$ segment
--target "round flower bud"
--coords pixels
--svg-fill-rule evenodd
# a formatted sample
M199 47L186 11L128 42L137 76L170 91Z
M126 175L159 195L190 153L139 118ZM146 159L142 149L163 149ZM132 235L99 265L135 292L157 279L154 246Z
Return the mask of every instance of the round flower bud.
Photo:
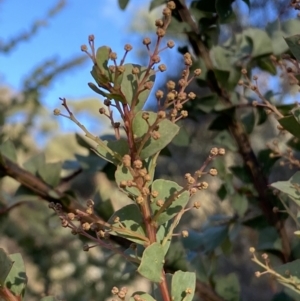
M99 109L99 113L101 114L105 114L106 112L105 107L104 109L103 107Z
M113 52L112 52L109 54L109 58L112 60L116 60L117 58L117 53Z
M218 154L221 155L225 155L225 149L223 148L219 148L218 150Z
M158 207L162 207L164 203L164 201L160 199L161 200L157 200L156 202L156 204Z
M59 109L56 108L56 110L55 108L53 112L55 116L61 115L59 114L61 113Z
M90 249L89 245L85 244L84 246L83 244L83 251L87 252L88 250L89 252L89 247Z
M192 92L191 91L188 95L188 97L192 100L194 100L196 98L196 94Z
M194 75L196 76L200 76L202 72L202 70L198 68L194 70Z
M159 99L163 98L164 94L163 91L159 90L157 90L155 94L156 98Z
M175 44L173 40L169 40L167 43L167 47L171 49L172 48L176 45Z
M140 160L135 160L133 163L134 168L141 169L143 165L142 161Z
M81 51L86 52L88 51L88 47L85 45L81 45Z
M219 150L217 150L219 149L215 147L210 150L210 154L214 156L218 155Z
M188 115L188 111L184 110L183 109L180 113L183 118L186 118Z
M152 61L155 63L159 63L160 61L161 60L159 55L156 55L152 56Z
M86 231L90 230L90 224L86 222L82 224L82 227L84 231Z
M109 106L111 105L111 100L107 99L104 100L104 105Z
M144 84L144 88L148 90L151 90L153 86L153 82L149 81Z
M176 83L174 81L170 80L169 80L166 85L167 89L170 90L174 90L176 86Z
M140 70L139 72L139 68L135 67L132 69L132 74L139 74Z
M131 44L125 44L124 49L126 51L131 51L133 48Z
M172 92L170 92L168 93L166 99L167 97L167 101L171 101L175 99L176 95Z
M189 234L187 230L184 230L180 233L183 235L181 236L185 238L189 236Z
M157 114L158 118L163 119L166 117L166 112L161 110L161 112L160 110Z
M193 206L194 208L199 209L201 206L200 202L196 201L197 202L194 202Z
M137 204L142 204L144 201L144 199L142 195L141 195L137 197L136 200Z
M158 66L159 71L163 72L167 70L167 68L165 64L162 64Z
M156 198L158 195L159 194L157 190L156 192L155 190L151 192L151 196L154 198Z
M156 32L157 36L160 37L164 37L166 33L166 31L164 29L160 28L158 28Z
M159 19L155 21L155 26L158 27L163 27L164 23L163 20Z
M124 73L125 69L125 67L123 66L117 66L117 70L119 74L120 74Z
M176 6L174 1L170 1L167 3L167 7L171 10L173 10L177 7Z
M210 169L209 174L213 176L216 176L218 173L216 169L215 168L211 168L213 169Z
M143 40L143 44L146 45L150 45L151 43L151 42L150 38L144 38Z
M142 113L142 117L144 120L148 120L149 118L149 113L148 112L144 112Z
M160 133L157 131L153 131L151 134L151 135L154 140L158 140L160 137Z
M169 16L171 15L171 10L167 7L163 9L163 15L168 17Z

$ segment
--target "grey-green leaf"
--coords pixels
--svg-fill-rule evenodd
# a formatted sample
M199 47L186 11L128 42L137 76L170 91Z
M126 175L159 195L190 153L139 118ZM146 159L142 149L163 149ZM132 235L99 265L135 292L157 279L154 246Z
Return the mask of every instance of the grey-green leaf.
M0 248L0 267L1 265L0 272L0 286L3 286L8 275L12 267L13 263L13 262L9 256L8 256L4 250L5 249Z
M141 160L148 158L161 150L170 143L175 136L179 132L179 128L177 125L166 119L162 119L158 124L158 132L160 136L158 139L153 139L155 138L149 137L149 138L143 147L140 153ZM146 121L142 117L144 112L140 111L136 115L133 120L133 130L138 140L139 138L142 140L148 131L148 125ZM153 125L157 118L157 114L152 112L146 112L149 113L149 117L148 121L150 125Z
M143 67L139 65L133 64L125 64L124 66L125 70L122 75L123 75L121 85L121 91L125 96L128 104L132 107L134 99L136 101L134 109L135 113L136 112L140 111L143 107L151 91L152 90L142 88L143 91L137 95L138 90L139 86L138 83L146 76L145 83L150 82L154 83L155 79L155 73L152 69L147 76L146 74L148 67ZM139 69L139 73L136 75L132 75L132 71L133 67Z
M144 292L142 292L138 291L138 292L133 293L129 300L130 301L135 301L137 300L137 296L138 297L142 298L139 300L148 301L156 301L152 296Z
M196 281L196 277L195 273L190 272L176 271L172 278L171 291L171 295L173 300L179 300L192 301L192 300L194 296Z
M170 198L177 192L181 191L182 187L175 182L167 180L160 179L154 181L151 187L151 191L158 191L158 196L152 199L151 204L152 211L154 214L159 211L160 207L155 203L159 200L166 202ZM170 207L160 214L157 220L158 224L163 224L172 218L176 215L185 207L189 200L189 191L184 191L176 198L175 198Z
M112 235L116 235L124 237L136 243L141 244L143 245L146 241L138 237L134 236L134 233L138 234L138 236L142 237L146 237L145 231L143 228L143 218L139 209L136 204L131 204L123 207L112 215L109 220L108 223L115 225L116 227L120 227L118 223L115 224L115 218L118 217L119 221L124 227L132 232L132 234L130 233L126 233L122 230L118 231L117 230L109 232Z
M153 282L161 282L162 271L164 260L164 251L162 246L158 243L154 243L152 244L146 248L143 254L141 263L138 269L138 272L143 276Z
M5 282L4 286L6 286L14 295L19 296L24 296L25 292L25 288L27 283L27 279L24 262L20 253L15 253L17 254L13 254L9 255L9 256L13 263L13 265L6 279L5 278Z
M1 144L0 147L0 154L4 155L6 157L12 161L16 163L17 163L17 156L15 148L11 140L7 140Z

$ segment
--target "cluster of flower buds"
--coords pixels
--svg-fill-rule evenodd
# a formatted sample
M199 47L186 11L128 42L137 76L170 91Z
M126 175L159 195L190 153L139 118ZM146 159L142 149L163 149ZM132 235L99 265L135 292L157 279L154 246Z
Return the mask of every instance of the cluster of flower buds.
M128 292L128 288L127 287L123 287L120 289L116 287L113 287L111 291L113 295L117 296L120 300L125 300L126 296ZM115 301L115 299L112 300Z

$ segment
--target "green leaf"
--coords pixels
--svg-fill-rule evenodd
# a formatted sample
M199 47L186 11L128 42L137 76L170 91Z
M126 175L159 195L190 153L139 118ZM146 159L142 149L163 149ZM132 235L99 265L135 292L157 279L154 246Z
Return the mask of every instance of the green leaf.
M243 194L242 194L237 193L230 197L230 202L232 206L233 209L235 210L239 217L243 217L246 212L248 208L248 201L247 197Z
M173 144L177 146L186 147L190 145L190 137L185 127L180 127L178 134L173 138L172 143Z
M6 277L4 286L6 286L14 295L23 297L25 293L25 289L27 282L27 278L25 270L25 266L22 257L20 253L15 253L17 254L13 254L9 255L9 256L13 263L13 265L7 277Z
M262 171L267 177L270 173L271 169L277 161L280 158L278 157L272 157L271 155L272 151L269 149L264 149L266 150L261 150L258 154L258 161L259 161L262 168Z
M227 301L240 301L240 289L239 280L236 274L235 273L231 273L225 276L215 276L214 280L215 282L215 289L218 294L218 295L222 296L223 299Z
M225 225L208 226L203 228L201 232L197 232L189 229L189 236L183 239L182 242L185 248L191 250L195 250L200 251L204 253L208 253L214 251L217 247L221 245L228 235L228 225L224 224Z
M300 45L299 43L300 39L300 35L298 34L291 36L287 38L285 38L285 40L290 50L298 62L299 60L300 62Z
M150 82L155 83L155 74L154 70L150 70L149 74L144 78L148 68L135 64L124 64L125 71L123 72L123 76L121 84L121 91L125 96L128 104L131 106L133 105L132 101L136 98L139 86L139 83L143 78L146 82ZM151 91L151 89L146 89L138 94L137 102L135 103L134 112L140 112L144 106L145 102L146 102ZM132 68L138 68L140 72L136 75L132 74Z
M59 184L62 164L61 162L58 162L54 163L48 163L44 165L39 167L38 172L39 176L49 185L54 188L55 187Z
M129 240L138 244L144 244L147 239L141 239L141 237L146 237L145 231L142 226L143 224L143 218L139 209L137 205L131 204L123 207L114 213L110 218L108 222L116 227L120 227L119 226L119 221L126 229L131 231L130 232L126 232L121 229L108 232L112 235L116 235L127 238ZM119 220L118 223L114 223L117 216ZM135 236L135 232L139 237Z
M261 107L256 107L255 113L256 115L257 125L260 125L263 124L266 120L267 122L268 116L266 113L265 109Z
M297 121L293 115L291 115L289 116L283 117L278 120L278 121L282 127L293 135L298 138L300 138L300 125Z
M227 130L222 130L224 131L219 132L213 141L218 145L223 147L234 152L236 152L238 149L236 142Z
M129 153L129 148L127 140L126 140L122 138L121 139L112 141L103 140L103 144L99 144L96 149L98 153L103 159L116 165L120 164L121 160L124 155ZM108 150L109 148L110 152Z
M175 241L173 240L165 258L166 263L165 266L167 270L169 266L171 269L176 271L178 270L187 271L189 268L189 264L188 264L186 251L183 246L181 242L182 241Z
M245 183L252 183L252 180L249 174L248 174L246 166L231 166L230 169L232 171L233 175L237 177L239 179Z
M171 242L171 237L169 240L165 241L164 240L168 233L170 229L169 229L171 225L170 223L166 223L164 224L159 226L159 227L156 233L157 242L158 242L163 245L164 250L164 254L166 255L169 249Z
M172 278L171 291L171 295L174 300L179 300L192 301L194 296L196 283L196 277L195 273L189 272L178 271L176 272L175 272ZM190 291L190 293L185 292L188 288Z
M300 206L300 171L298 171L287 181L279 181L271 184L271 188L272 187L278 190L287 195L299 206Z
M108 93L106 93L100 89L93 83L89 82L88 85L92 90L98 94L102 95L104 97L108 97Z
M298 107L293 108L291 111L291 112L295 118L298 123L300 123L300 107L296 106Z
M123 11L127 6L129 2L129 0L118 0L119 6Z
M164 0L152 0L149 7L149 12L157 7L162 5L166 3L166 1Z
M262 229L260 229L259 234L258 244L256 248L259 251L264 251L269 250L282 252L282 245L281 240L275 228L273 227L266 227Z
M249 28L244 31L244 34L252 40L253 46L252 52L251 54L252 58L256 58L260 56L271 54L272 54L273 51L272 42L270 38L265 31L257 28Z
M195 8L201 11L210 12L216 12L216 0L202 0L198 1L194 1L191 3L191 7L194 8Z
M277 73L276 67L275 66L273 62L270 58L269 55L268 56L260 57L256 60L257 66L261 69L268 72L273 75L276 75Z
M157 130L160 135L160 137L156 140L150 137L144 145L141 151L140 156L142 160L148 158L161 150L170 143L175 136L179 132L179 128L177 125L166 119L162 119L158 124L158 130ZM139 111L135 116L133 120L132 128L135 135L137 139L142 140L148 131L148 125L146 121L141 117L145 112ZM148 121L151 127L157 119L157 114L152 112L146 112L150 114Z
M202 97L197 101L196 108L204 112L205 113L210 113L212 110L213 112L214 107L218 102L219 99L217 95L215 94L210 94L210 95Z
M146 248L143 254L141 263L137 271L144 277L148 279L153 282L161 282L162 271L164 260L164 251L162 246L158 243L154 243L152 244Z
M122 181L131 181L133 180L133 176L132 175L126 167L122 164L123 165L118 165L115 174L115 180L118 186L120 187L121 180ZM133 186L134 187L130 187L122 188L123 189L131 195L134 196L139 196L140 194L140 190L139 192L138 188Z
M108 64L109 56L111 52L111 48L107 46L102 46L98 48L96 54L96 60L98 68L101 70L101 74L105 75L106 77L106 82L104 79L100 79L104 82L102 83L107 83L108 79Z
M45 156L43 152L32 157L26 161L23 165L24 168L31 173L35 175L37 174L38 170L43 168L45 164Z
M160 180L156 180L152 183L151 190L153 191L157 191L159 195L155 198L152 198L151 205L152 211L154 215L159 211L160 207L155 203L159 200L163 200L164 203L170 198L177 192L181 191L184 188L180 186L175 182L171 182L173 181L158 179ZM156 221L160 225L165 223L179 213L185 207L189 200L189 191L184 191L172 202L171 206L161 213Z
M45 157L44 153L41 153L37 155L32 157L23 164L24 168L28 171L35 175L39 176L44 182L53 187L55 187L59 184L62 165L62 163L61 162L53 163L46 163L45 161Z
M294 291L296 291L299 295L300 293L299 287L298 289L296 285L300 283L300 259L298 259L291 262L273 268L275 272L276 272L285 278L286 278L286 281L282 280L279 278L276 279L283 285Z
M97 171L101 170L107 163L103 158L98 158L100 157L93 153L88 154L90 155L85 156L77 154L75 154L75 158L78 160L74 162L76 162L78 166L78 168L81 168L90 172ZM64 168L69 167L71 167L71 163L73 166L75 165L73 161L67 161L64 164Z
M234 20L235 20L235 15L232 8L232 3L235 1L233 0L216 0L216 5L215 3L216 10L218 14L220 19L220 23L228 23Z
M0 147L0 154L6 157L10 160L15 163L17 163L17 156L15 148L11 140L7 140L1 144Z
M242 118L242 122L247 134L251 134L254 128L255 124L255 117L254 110L252 110L244 116Z
M134 293L133 293L129 300L130 301L136 301L138 297L142 299L140 299L138 300L149 301L156 301L152 296L144 292L139 291Z
M0 248L0 267L1 265L0 272L0 286L3 286L8 275L13 265L13 261L11 259L6 253L4 250L5 249Z

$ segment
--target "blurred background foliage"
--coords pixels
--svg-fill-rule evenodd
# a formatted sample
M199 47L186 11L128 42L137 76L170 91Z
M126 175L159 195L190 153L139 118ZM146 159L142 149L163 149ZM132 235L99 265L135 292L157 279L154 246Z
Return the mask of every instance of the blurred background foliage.
M257 201L257 195L250 176L245 169L243 158L238 155L239 147L226 129L226 122L217 108L218 96L206 86L207 73L203 62L192 46L193 38L189 34L190 28L175 15L174 23L170 28L169 37L175 40L179 51L167 51L161 56L168 67L166 74L160 75L153 90L164 89L165 80L177 80L180 76L182 63L179 54L189 50L194 53L196 64L203 69L203 77L189 88L198 95L197 100L186 106L191 117L179 123L183 128L180 134L170 146L164 150L157 167L156 178L175 179L181 185L184 180L183 175L201 166L212 146L226 147L227 152L226 159L214 162L220 176L214 179L206 178L211 188L195 196L201 203L201 209L185 214L180 228L191 229L189 238L183 243L178 239L170 249L166 266L168 271L196 269L198 280L197 286L200 292L197 300L290 300L296 300L271 279L253 277L257 267L250 262L249 247L254 245L258 250L271 252L272 264L280 263L282 259L278 234L272 225L267 224ZM81 68L86 62L86 58L80 54L62 61L47 58L41 63L36 62L34 55L29 58L33 67L24 79L18 91L12 90L11 86L0 82L0 138L2 154L63 194L71 195L80 205L90 198L95 201L97 212L103 219L108 219L113 211L128 201L120 194L113 181L114 169L112 165L106 164L90 150L93 146L83 137L79 129L72 134L64 132L63 122L55 119L52 113L53 104L45 106L43 102L44 93L57 81ZM49 198L35 193L13 173L9 175L1 165L0 214L0 246L10 253L20 252L24 256L29 280L25 300L37 300L45 294L53 294L64 300L104 300L110 297L111 286L131 285L139 290L147 289L147 283L142 281L119 257L99 248L92 249L88 252L81 251L85 239L72 236L68 230L61 228L59 219L47 208ZM270 51L264 51L264 47L269 47L257 33L266 32L273 43L272 49L278 57L289 50L281 37L299 33L297 14L285 0L269 1L224 1L232 10L223 15L224 20L218 19L215 11L218 1L187 1L200 27L202 40L213 56L219 73L218 79L236 98L236 104L244 104L244 108L239 108L240 121L248 134L254 152L265 169L269 182L287 179L293 171L280 165L276 159L270 160L265 143L279 135L273 118L268 118L263 110L250 108L246 105L255 99L253 93L242 93L240 87L236 87L241 67L247 66L250 74L259 74L259 86L262 93L270 100L282 105L282 110L288 111L298 95L298 87L291 86L286 77L280 77L281 70L273 65L269 58ZM147 54L141 45L141 39L146 35L155 36L154 22L160 15L162 1L144 1L144 5L134 12L124 10L123 15L131 13L128 24L128 42L133 44L139 61L147 64ZM113 135L109 123L98 112L102 102L91 93L91 97L69 101L69 105L79 120L97 135ZM0 45L0 56L13 55L14 49L32 41L37 33L43 34L43 28L55 15L68 8L68 1L59 1L46 14L44 19L32 23L27 31L5 39ZM292 236L293 224L287 219L286 228L292 249L291 257L298 258L300 245ZM234 77L230 83L226 71L228 63ZM152 96L147 106L155 110L155 103ZM240 40L240 36L248 29L248 35L244 42ZM3 64L0 69L3 75L9 66ZM291 137L287 135L281 139L283 145ZM118 9L117 1L111 1L111 5ZM254 57L254 49L260 54ZM225 291L229 288L233 295ZM235 60L230 57L234 52Z

